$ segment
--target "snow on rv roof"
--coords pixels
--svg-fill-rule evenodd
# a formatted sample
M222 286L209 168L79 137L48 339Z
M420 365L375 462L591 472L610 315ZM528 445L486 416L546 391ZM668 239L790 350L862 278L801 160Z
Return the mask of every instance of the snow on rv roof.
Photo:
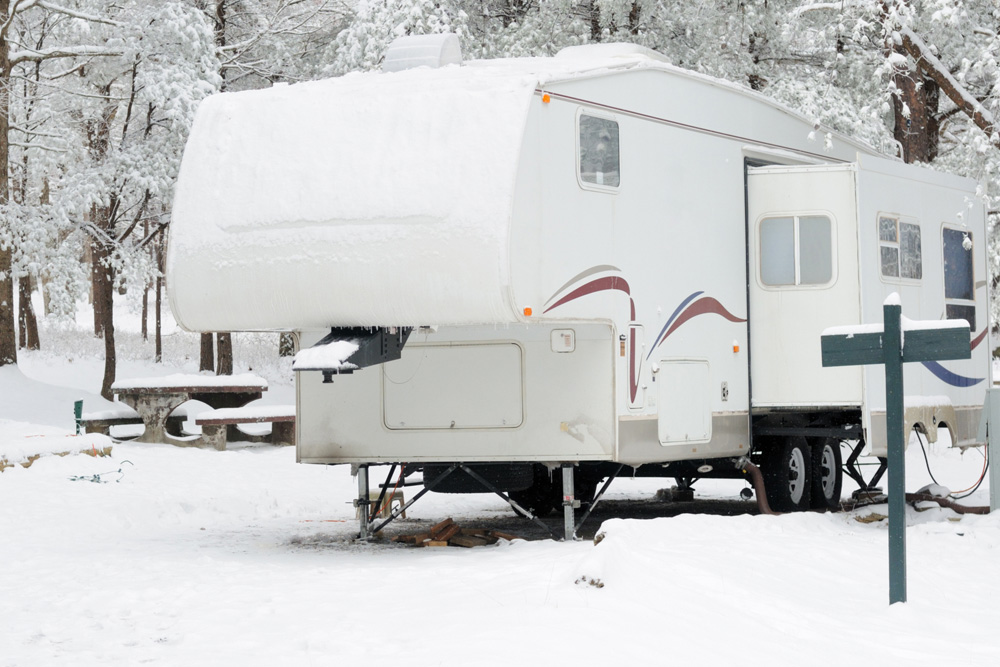
M506 301L507 229L524 126L537 79L508 69L447 67L390 73L349 74L340 78L213 96L201 103L184 155L177 184L167 265L172 309L180 325L192 330L250 330L321 327L334 320L362 326L388 321L410 324L462 321L503 322L512 318ZM439 262L428 272L426 259L446 252L455 262ZM363 281L378 262L379 285ZM373 259L366 249L379 246L379 256Z
M199 108L178 175L167 264L170 303L178 323L190 330L253 330L324 327L334 320L346 326L372 326L388 322L404 325L511 322L517 319L509 301L508 227L525 124L535 91L560 82L650 67L765 99L745 88L671 66L660 55L638 46L608 44L565 49L556 57L474 61L458 66L349 74L338 78L211 96ZM449 258L430 268L424 259L445 253ZM362 279L374 272L372 261L378 262L378 286ZM378 246L377 260L365 249Z

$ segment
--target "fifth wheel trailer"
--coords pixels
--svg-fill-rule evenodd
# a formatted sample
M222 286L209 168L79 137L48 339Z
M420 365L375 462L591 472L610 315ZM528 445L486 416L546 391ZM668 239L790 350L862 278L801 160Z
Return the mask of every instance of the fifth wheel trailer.
M741 477L747 459L761 464L771 505L783 509L830 508L839 503L842 477L841 441L856 441L884 457L886 428L881 367L822 369L819 334L829 326L880 322L883 299L895 291L911 319L965 319L972 329L971 360L921 364L906 373L907 425L934 439L943 427L959 447L972 444L990 375L984 209L972 181L878 157L872 148L815 124L753 91L671 66L656 53L626 44L566 48L555 57L488 61L363 74L209 98L200 107L184 156L177 187L167 265L171 306L179 324L192 331L295 331L301 347L297 378L297 458L305 464L406 464L445 491L481 490L469 472L440 476L460 463L537 515L564 503L557 467L586 503L599 481L626 466L630 474L674 477L684 483L705 476Z

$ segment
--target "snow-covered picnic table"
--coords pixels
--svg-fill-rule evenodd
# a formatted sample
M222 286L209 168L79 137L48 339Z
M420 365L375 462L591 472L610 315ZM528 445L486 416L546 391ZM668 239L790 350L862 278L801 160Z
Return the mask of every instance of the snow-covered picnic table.
M229 376L214 376L191 374L175 374L161 377L134 378L118 381L111 386L121 401L134 409L142 419L146 430L136 441L151 443L165 443L186 446L205 444L198 438L180 438L170 435L166 429L167 419L176 408L190 400L200 401L215 409L226 408L239 408L254 400L259 399L268 387L266 380L253 374L244 374Z

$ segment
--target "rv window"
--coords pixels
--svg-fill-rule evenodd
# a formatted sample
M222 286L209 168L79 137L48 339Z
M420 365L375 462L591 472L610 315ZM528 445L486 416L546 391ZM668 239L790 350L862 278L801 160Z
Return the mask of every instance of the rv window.
M881 274L885 277L912 279L922 279L922 258L920 228L917 224L904 222L892 217L880 216L878 222Z
M619 132L618 122L606 118L584 115L579 116L579 161L580 177L582 182L607 187L618 187L620 183Z
M966 319L973 330L976 330L974 295L973 248L972 234L956 229L944 228L943 233L944 279L945 285L946 315L947 319Z
M766 285L774 286L827 284L833 278L833 269L831 220L825 216L789 216L768 218L760 222L760 280Z

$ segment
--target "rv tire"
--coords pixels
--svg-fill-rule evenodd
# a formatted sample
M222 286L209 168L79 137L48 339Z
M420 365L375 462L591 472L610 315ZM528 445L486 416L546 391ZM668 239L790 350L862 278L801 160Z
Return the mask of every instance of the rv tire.
M811 503L812 509L829 510L836 510L840 508L840 503L843 479L842 460L839 440L835 438L819 438L812 441Z
M768 438L763 445L763 474L767 499L771 509L780 512L789 512L810 509L811 485L811 450L805 438L800 436L779 438Z
M560 498L559 489L561 489L561 484L557 487L552 478L550 471L546 466L536 463L533 467L533 483L528 488L510 493L510 498L535 516L542 517L546 516L552 512ZM515 509L515 513L521 516L528 516Z

